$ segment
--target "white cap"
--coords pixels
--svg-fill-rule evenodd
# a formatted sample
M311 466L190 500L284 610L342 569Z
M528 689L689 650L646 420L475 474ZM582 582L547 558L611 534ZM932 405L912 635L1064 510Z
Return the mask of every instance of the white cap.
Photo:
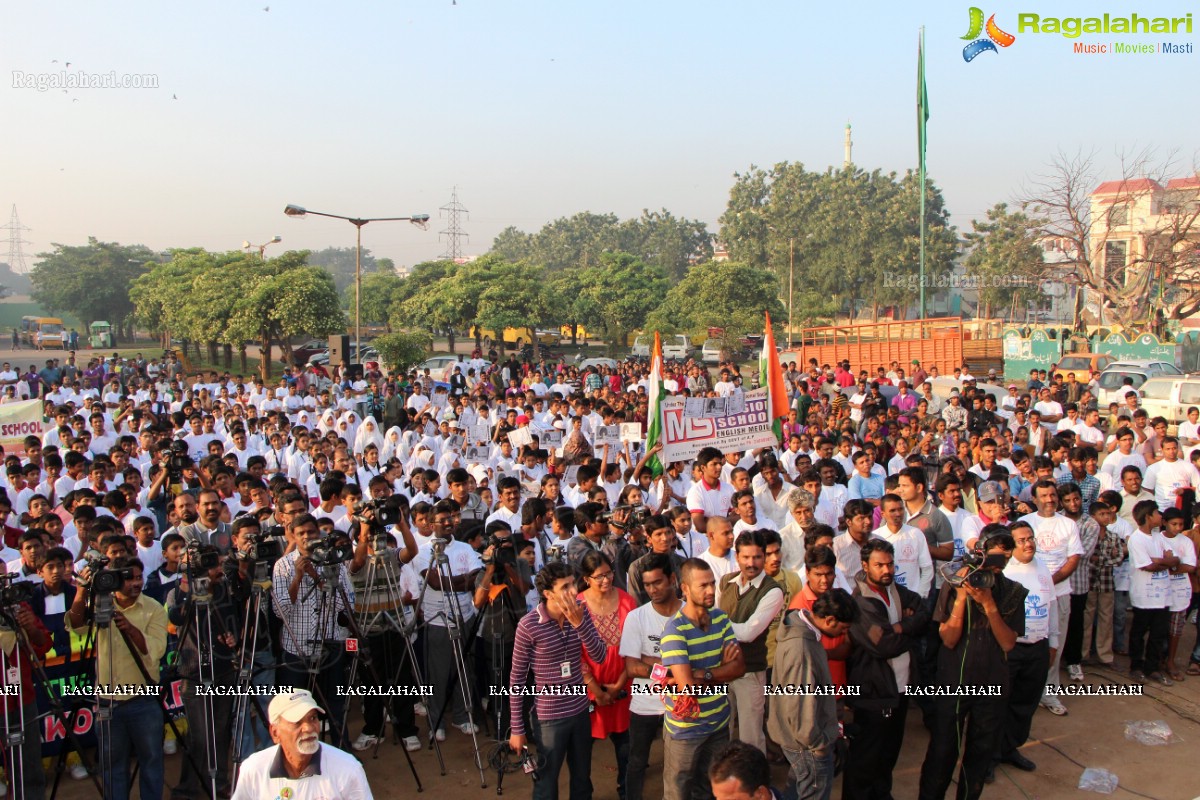
M287 694L279 694L274 697L269 705L268 712L269 722L273 725L281 718L292 723L298 723L303 719L313 710L322 712L321 708L315 701L312 694L306 690L296 690Z

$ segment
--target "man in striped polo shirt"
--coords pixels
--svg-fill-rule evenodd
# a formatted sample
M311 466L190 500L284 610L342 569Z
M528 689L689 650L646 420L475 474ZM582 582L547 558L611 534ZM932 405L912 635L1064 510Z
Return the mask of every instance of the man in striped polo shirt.
M569 797L573 800L590 800L592 793L591 773L592 741L588 699L584 685L581 659L584 646L593 661L600 663L606 659L607 647L595 629L590 614L585 613L577 600L573 572L564 562L551 562L536 575L535 585L542 602L518 622L515 635L512 666L509 682L512 731L509 742L511 750L520 754L526 743L522 693L531 667L537 691L535 708L541 731L540 754L544 760L533 787L533 800L555 800L558 796L558 776L565 759L570 771Z
M712 795L707 772L714 752L729 739L729 705L724 685L743 676L746 666L731 623L722 611L715 609L717 581L707 562L694 558L686 560L681 569L684 605L665 627L660 645L663 665L669 668L675 687L675 694L667 695L667 710L664 721L664 800L689 800L695 793Z

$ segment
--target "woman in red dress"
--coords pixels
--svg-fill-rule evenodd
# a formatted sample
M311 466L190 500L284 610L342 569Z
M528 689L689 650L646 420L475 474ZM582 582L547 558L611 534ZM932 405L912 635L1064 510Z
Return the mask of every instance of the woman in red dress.
M627 615L638 606L632 596L614 585L615 572L610 557L599 551L591 551L581 560L580 569L584 589L578 595L591 617L597 631L607 646L606 659L601 663L594 662L584 650L583 656L583 672L593 710L591 714L592 735L594 739L611 739L614 744L618 774L617 779L618 797L625 799L626 766L629 758L630 692L631 682L619 649L622 631Z

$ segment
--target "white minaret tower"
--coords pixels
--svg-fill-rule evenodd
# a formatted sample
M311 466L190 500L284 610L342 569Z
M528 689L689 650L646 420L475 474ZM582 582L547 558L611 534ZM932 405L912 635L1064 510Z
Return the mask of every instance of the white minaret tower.
M849 122L846 124L844 146L845 151L843 168L848 169L852 166L852 143L851 126Z

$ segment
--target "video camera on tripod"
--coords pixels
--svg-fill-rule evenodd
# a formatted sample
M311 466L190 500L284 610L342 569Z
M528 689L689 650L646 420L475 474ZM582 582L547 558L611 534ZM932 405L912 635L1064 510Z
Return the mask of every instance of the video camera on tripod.
M0 629L12 628L15 620L17 607L32 600L34 595L34 584L29 581L18 580L19 575L7 573L0 575Z
M271 566L283 556L285 547L281 528L274 528L259 532L246 533L245 537L250 546L245 550L234 550L234 559L250 561L256 564L263 563ZM275 530L281 531L278 536L271 534Z
M103 595L110 595L121 588L125 581L133 577L133 572L132 568L111 569L107 567L111 560L102 556L94 556L86 559L86 564L90 571L90 575L87 581L83 583L89 590L92 597Z
M515 542L512 535L506 536L501 536L493 532L484 542L484 551L492 547L492 555L484 557L481 556L481 560L485 565L493 564L497 567L516 566Z
M402 512L402 502L400 498L395 496L360 502L354 506L351 518L357 522L368 524L375 528L386 528L400 523ZM371 517L364 516L367 511L374 512Z
M346 534L339 532L334 532L313 543L309 549L308 558L315 567L329 567L349 561L353 558L354 550L352 541Z

